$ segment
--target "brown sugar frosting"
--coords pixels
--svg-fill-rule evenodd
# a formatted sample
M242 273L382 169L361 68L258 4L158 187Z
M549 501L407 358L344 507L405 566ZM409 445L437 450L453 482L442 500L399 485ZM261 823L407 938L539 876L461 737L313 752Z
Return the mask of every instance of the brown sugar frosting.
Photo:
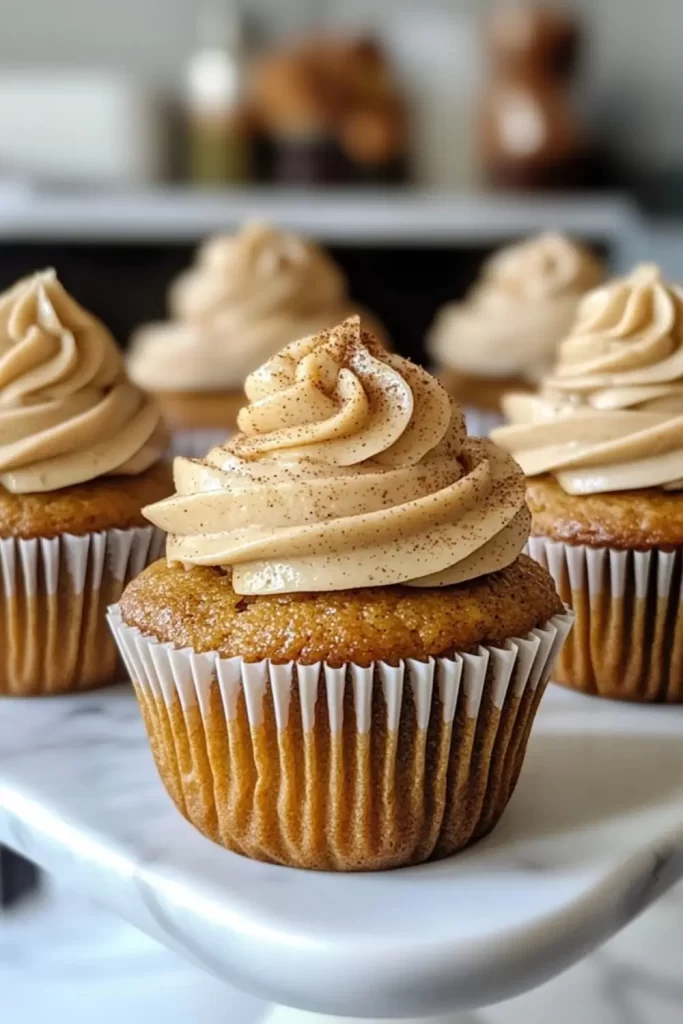
M12 493L46 492L78 484L106 474L140 474L154 464L163 453L164 439L156 407L127 379L118 347L104 325L72 299L58 281L54 270L47 270L22 279L0 296L0 483Z
M463 302L449 304L440 312L428 340L431 352L441 365L463 374L499 378L517 376L534 383L551 368L557 345L570 328L582 296L602 281L603 273L600 264L588 250L574 241L559 234L545 234L499 250L485 265L480 280Z
M559 349L557 364L537 395L510 394L503 405L511 425L493 432L496 442L513 454L529 477L551 472L568 494L590 494L658 487L673 491L683 489L683 289L665 282L657 266L641 265L629 277L616 280L590 293L583 301L576 322Z
M293 314L304 315L315 309L344 301L346 286L342 273L330 259L313 243L260 222L251 222L235 236L217 236L207 241L200 250L197 265L180 276L171 289L169 303L172 316L182 321L202 322L222 313L228 318L233 302L237 305L245 321L286 309Z
M219 235L209 240L200 248L196 264L179 277L170 289L169 304L172 321L142 327L134 337L129 362L130 376L142 387L156 392L193 390L200 391L240 389L247 374L293 340L335 324L353 311L343 273L321 248L310 241L263 223L253 222L234 235Z
M239 415L240 434L199 461L177 458L174 469L177 494L144 510L149 519L169 533L167 553L170 562L231 568L234 590L241 594L329 591L398 583L430 587L458 583L506 567L518 556L528 535L529 515L524 499L524 478L514 461L489 441L467 438L462 415L438 381L402 357L385 352L354 316L337 327L293 343L246 379L247 405Z

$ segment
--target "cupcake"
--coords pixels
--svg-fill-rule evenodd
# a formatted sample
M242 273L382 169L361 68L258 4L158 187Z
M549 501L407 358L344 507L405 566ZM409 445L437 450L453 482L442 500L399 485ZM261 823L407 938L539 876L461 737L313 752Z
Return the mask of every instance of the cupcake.
M169 532L167 555L130 584L109 618L136 689L161 777L181 812L209 838L251 858L299 867L343 871L385 869L445 857L487 834L498 821L515 787L536 709L570 620L545 569L521 553L529 528L524 479L513 460L489 441L467 437L461 414L440 384L421 368L384 350L354 317L335 328L291 344L247 379L238 435L199 461L175 460L176 495L145 510L151 521Z
M353 311L343 274L323 250L311 242L260 223L251 223L235 236L217 236L200 247L195 266L180 276L169 290L171 322L144 326L133 337L128 369L134 382L157 396L164 418L174 433L174 449L178 454L202 455L214 444L220 443L233 428L244 399L242 387L245 376L291 341L333 325ZM372 327L375 323L363 314Z
M546 234L500 250L484 266L480 279L463 302L447 305L439 313L428 338L428 349L439 368L442 383L464 407L470 432L485 435L494 426L502 422L501 399L509 390L531 390L552 366L557 345L569 330L583 295L601 282L603 275L599 262L586 248L560 235Z
M637 701L679 702L683 700L683 616L680 609L683 560L683 290L667 284L655 266L639 266L629 278L615 280L585 296L574 326L559 348L557 364L536 395L511 394L503 403L511 425L494 431L493 438L517 459L529 478L528 500L533 516L530 553L551 570L562 598L576 611L576 627L561 655L555 679L585 693Z
M103 324L78 305L64 290L52 269L21 280L0 296L0 551L2 578L0 665L0 694L23 696L82 690L110 681L117 667L116 649L106 628L105 609L121 595L124 585L163 550L163 535L146 523L140 508L172 491L171 468L160 460L167 443L157 408L127 379L117 345Z

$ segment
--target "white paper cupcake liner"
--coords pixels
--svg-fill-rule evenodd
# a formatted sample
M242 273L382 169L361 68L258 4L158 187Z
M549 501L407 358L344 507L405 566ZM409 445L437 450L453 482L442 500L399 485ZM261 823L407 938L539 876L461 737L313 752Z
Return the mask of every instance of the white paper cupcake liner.
M559 659L556 677L558 681L587 693L637 701L683 702L683 551L638 551L570 545L537 536L529 538L528 553L550 571L562 600L576 612L576 626Z
M164 552L165 535L154 526L94 532L80 536L65 534L53 538L19 539L0 539L0 569L2 580L2 599L0 605L0 694L22 696L84 689L110 679L116 672L116 651L104 622L106 607L119 597L128 581Z
M476 653L364 667L350 663L343 666L257 663L172 647L125 625L117 606L109 610L109 623L138 694L160 773L178 807L202 832L231 849L261 859L307 867L347 870L397 866L449 854L489 832L503 811L518 777L531 723L556 658L574 618L567 612L521 638L508 639L502 646L479 647ZM286 817L289 798L297 808L295 822ZM384 827L363 830L381 817ZM216 795L227 778L224 800Z
M124 624L117 604L108 609L109 623L131 678L169 705L177 699L183 708L197 705L205 711L209 688L215 683L219 686L227 721L235 717L239 693L243 693L250 727L255 730L262 722L265 689L271 689L277 725L280 731L287 726L292 692L298 687L305 732L314 727L319 684L324 682L331 733L341 731L343 719L343 701L347 680L353 688L357 731L364 734L370 727L370 709L373 687L380 686L386 703L389 728L398 727L405 684L413 690L419 728L426 728L431 714L433 688L437 687L446 724L453 721L458 700L464 698L468 718L476 718L486 683L498 710L503 706L508 690L517 698L547 682L555 659L571 627L574 615L567 611L523 637L506 640L502 647L480 646L477 653L456 654L453 658L431 658L426 662L408 659L395 667L380 661L366 668L350 663L335 669L322 662L306 666L293 662L277 665L267 661L248 663L237 657L225 659L215 652L197 654L191 649L177 649Z

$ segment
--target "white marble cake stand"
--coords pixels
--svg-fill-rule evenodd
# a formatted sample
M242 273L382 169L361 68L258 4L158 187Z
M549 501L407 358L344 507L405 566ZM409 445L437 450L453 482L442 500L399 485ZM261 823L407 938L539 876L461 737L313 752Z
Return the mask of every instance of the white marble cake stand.
M491 1004L542 983L585 955L615 933L683 875L683 708L633 708L582 698L552 688L542 706L519 787L499 828L475 848L450 860L405 871L349 876L303 873L260 864L229 854L200 836L175 810L156 776L133 697L125 687L80 697L0 702L0 839L219 977L274 1003L272 1022L307 1022L340 1017L450 1020L456 1010Z

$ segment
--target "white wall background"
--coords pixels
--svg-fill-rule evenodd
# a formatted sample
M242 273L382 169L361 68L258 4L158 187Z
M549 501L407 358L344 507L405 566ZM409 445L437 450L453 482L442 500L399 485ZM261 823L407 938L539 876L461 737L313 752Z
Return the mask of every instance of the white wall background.
M587 29L584 77L586 92L595 121L621 154L636 163L654 167L683 162L683 0L565 0L567 5L583 12ZM201 0L0 0L0 64L51 63L124 67L135 74L166 87L177 86L183 61L193 41L195 12ZM439 26L443 21L445 39L450 21L475 23L490 5L490 0L423 0L419 5L405 0L243 0L242 8L258 18L275 35L291 31L311 20L377 25L390 32L410 64L410 47L440 36ZM422 68L422 80L431 73L431 62L415 51L411 64ZM415 25L420 23L438 26L435 32L415 33Z

